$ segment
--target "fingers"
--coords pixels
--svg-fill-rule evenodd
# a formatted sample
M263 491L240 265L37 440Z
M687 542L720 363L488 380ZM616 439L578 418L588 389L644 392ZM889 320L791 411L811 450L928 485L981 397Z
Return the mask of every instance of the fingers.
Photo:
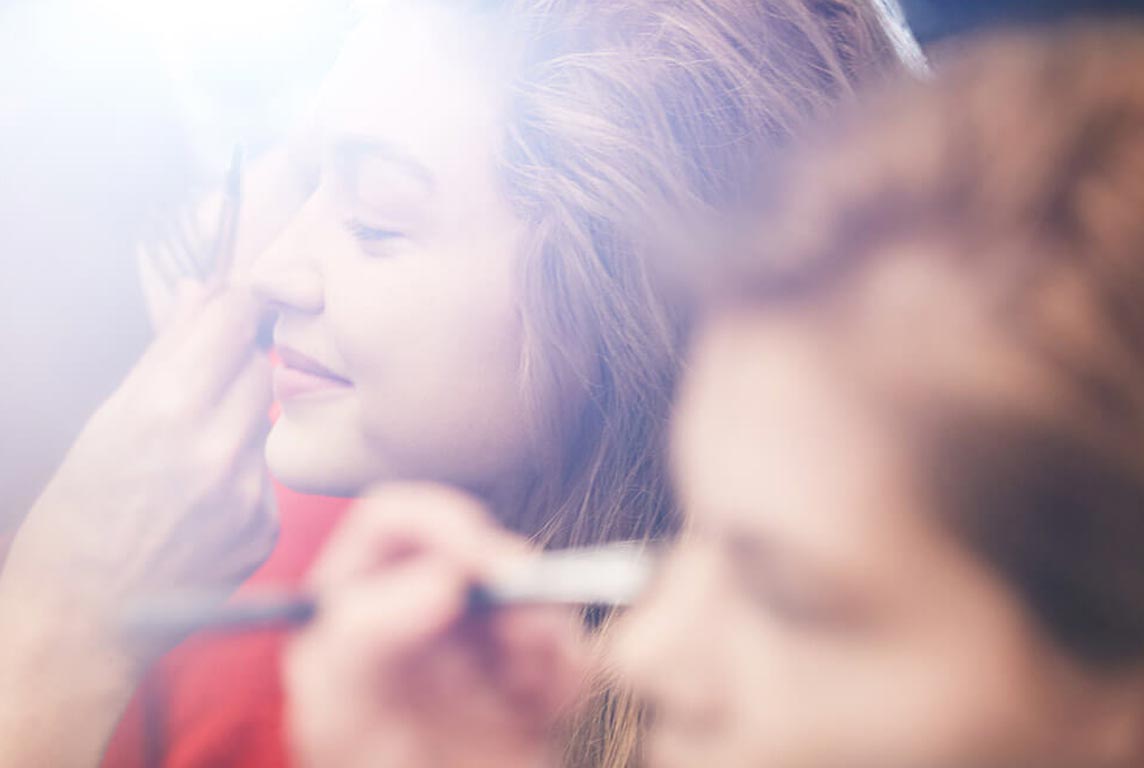
M203 283L190 278L173 275L171 284L158 279L155 267L141 267L140 280L155 334L151 349L177 348L180 342L193 326L194 321L212 295L210 288Z
M277 510L264 455L265 439L270 427L268 412L271 403L269 361L259 356L250 359L204 425L207 432L206 445L220 454L212 459L221 463L228 489L230 514L237 515L235 538L231 546L236 560L252 571L268 558L277 540L278 527Z
M323 599L318 619L292 642L287 659L287 675L293 691L332 689L342 703L356 701L371 711L384 707L394 716L446 718L449 711L455 713L452 729L466 721L509 732L541 732L573 702L585 676L580 656L569 651L576 629L569 616L529 608L498 630L488 616L475 617L467 613L466 578L455 566L437 558L419 558L380 576L368 577Z
M266 470L263 447L270 425L268 414L270 402L270 362L259 357L251 357L217 404L200 413L189 409L173 422L184 426L176 432L169 430L160 436L161 440L178 439L184 464L190 468L206 493L221 492L226 498L225 506L246 509L258 503Z
M173 269L162 259L157 257L142 245L136 249L136 262L142 292L153 332L161 334L170 324L179 288L173 286L178 278Z
M208 300L193 319L179 350L168 361L168 374L183 383L193 401L208 404L213 403L230 384L252 355L257 354L255 343L262 306L249 291L234 288L224 290Z
M310 586L319 591L332 591L365 575L380 571L411 557L432 553L458 564L473 582L487 575L505 559L522 556L528 551L525 543L498 528L476 500L452 489L426 485L400 485L386 488L361 501L333 535L310 576Z
M239 479L233 484L236 497L234 514L239 516L228 546L231 561L235 564L235 570L230 576L229 583L233 584L244 580L256 570L271 556L277 543L280 526L277 505L269 476L261 460L251 462L239 472Z
M185 281L169 326L153 343L130 376L143 388L178 393L185 408L196 411L212 405L255 352L257 332L265 307L247 289L231 288L214 292L190 281Z
M244 366L214 407L210 409L206 427L223 445L223 450L228 450L235 454L245 450L255 451L261 462L263 444L270 427L269 411L273 399L271 383L272 365L263 355L254 355L247 359Z
M379 609L386 589L413 595L416 585L398 586L399 578L416 571L415 563L438 563L424 569L436 582L421 588L436 589L439 599L448 599L449 612L440 615L412 600L403 610L422 612L393 647L410 653L415 642L427 642L430 633L414 631L428 623L436 632L454 631L457 641L478 659L469 666L482 678L470 688L518 703L521 711L543 718L567 707L581 687L587 662L576 614L563 609L517 608L479 617L466 613L470 588L513 559L529 556L527 543L497 527L475 500L451 489L420 485L388 487L359 504L334 535L309 579L323 603L346 604L347 596L372 583L378 594L360 606L360 625L353 630L369 636L368 621L376 621L374 641L362 639L356 648L342 647L343 653L364 652L377 659L382 652L370 645L391 643L382 636L395 618ZM425 667L425 675L442 668L443 657ZM458 686L456 666L445 675ZM431 680L421 681L430 690Z
M405 690L412 684L408 678L398 680L398 674L419 672L407 660L453 625L465 610L465 578L442 561L424 559L395 568L383 577L366 578L323 597L316 620L295 636L287 648L285 671L290 690L304 699L327 698L340 707L366 709L358 704L373 703L382 691L376 689L380 683L391 695L383 697L391 702L394 690Z
M572 708L581 697L591 663L581 624L576 613L568 609L547 607L528 607L501 611L493 617L492 629L499 656L496 672L498 683L504 695L519 711L527 713L540 720L551 719Z
M455 565L436 558L425 558L394 568L383 576L368 578L323 597L318 622L314 628L317 632L328 632L328 637L351 664L359 664L352 658L369 659L375 664L401 658L439 636L461 618L467 607L467 578Z
M248 276L250 267L260 253L274 242L308 198L316 185L317 169L311 169L317 155L313 148L291 143L274 147L251 164L244 176L244 196L247 202L240 212L232 276L241 279Z
M473 613L469 606L470 587L506 559L525 556L526 544L498 529L474 500L455 491L427 486L400 486L385 489L359 505L335 535L311 579L321 592L317 619L291 642L285 659L296 746L314 765L344 763L353 755L363 764L378 764L397 754L405 764L534 765L547 747L555 723L576 699L586 677L577 619L571 611L528 608Z

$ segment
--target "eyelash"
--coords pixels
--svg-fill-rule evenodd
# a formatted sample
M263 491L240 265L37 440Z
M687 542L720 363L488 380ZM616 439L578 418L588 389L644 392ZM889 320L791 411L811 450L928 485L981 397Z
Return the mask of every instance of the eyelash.
M356 219L352 219L347 221L345 226L349 232L355 239L364 244L374 244L387 241L398 238L403 237L403 233L394 230L390 230L368 227Z

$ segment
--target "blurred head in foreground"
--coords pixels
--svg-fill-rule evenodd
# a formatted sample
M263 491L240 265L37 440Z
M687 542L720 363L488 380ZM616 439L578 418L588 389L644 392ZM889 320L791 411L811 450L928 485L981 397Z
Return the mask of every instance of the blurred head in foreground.
M910 85L878 101L801 157L792 174L773 184L747 252L702 265L706 304L678 411L675 448L682 500L690 514L690 529L646 608L632 616L618 656L656 706L653 760L659 765L911 767L1126 766L1144 763L1144 30L1076 27L1037 37L1013 36L980 43L934 84Z

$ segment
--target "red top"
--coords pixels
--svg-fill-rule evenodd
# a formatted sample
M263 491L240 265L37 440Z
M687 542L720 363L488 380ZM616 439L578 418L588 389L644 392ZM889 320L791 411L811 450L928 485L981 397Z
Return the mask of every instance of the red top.
M283 696L278 667L285 632L263 631L236 635L201 635L190 638L161 660L142 685L115 734L103 764L105 768L173 768L241 766L245 768L264 768L289 765L282 721ZM272 556L244 586L292 586L298 584L330 532L344 512L351 500L305 496L277 487L281 525L280 539Z

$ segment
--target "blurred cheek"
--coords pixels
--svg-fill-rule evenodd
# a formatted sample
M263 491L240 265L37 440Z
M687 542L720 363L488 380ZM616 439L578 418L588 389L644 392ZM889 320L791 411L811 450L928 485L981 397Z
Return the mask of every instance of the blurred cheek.
M1052 697L1046 683L1051 679L1051 666L1040 666L1038 650L1021 635L1019 626L1006 626L1008 622L984 612L957 612L962 621L950 621L941 637L931 636L927 644L903 648L882 660L883 707L880 712L867 711L864 718L853 716L852 721L867 724L866 734L885 734L892 743L879 746L905 756L920 756L933 765L1007 764L1012 755L1034 754L1052 739L1051 728L1045 729L1056 717L1044 717L1052 710ZM867 681L867 690L876 691L872 681ZM953 598L945 603L956 609ZM1048 759L1035 763L1048 766Z
M686 592L680 588L690 577L686 559L682 552L687 546L681 543L661 566L655 584L624 617L614 634L610 650L610 662L632 684L640 688L645 695L651 695L658 676L654 672L662 664L675 662L686 651L678 645L678 633L685 624Z
M856 633L823 633L785 625L746 604L724 651L737 672L728 682L732 691L735 729L728 733L728 747L751 758L745 764L766 763L882 768L917 766L1011 765L997 756L1013 755L1012 744L1028 741L1039 705L1033 681L1045 672L1030 667L1031 648L1000 621L973 606L962 606L962 596L938 589L934 608L949 616L928 617L912 612L896 614L878 627Z
M665 565L658 583L644 604L633 611L621 624L613 648L613 661L618 669L656 711L657 728L702 741L720 727L719 719L725 711L728 698L724 669L734 668L735 660L728 660L727 653L734 649L728 642L734 622L727 599L730 586L720 581L721 575L712 555L686 546Z
M614 635L608 659L609 665L616 669L626 682L639 691L642 696L651 697L654 678L652 671L658 658L671 655L671 651L658 641L656 627L663 622L659 612L667 610L662 595L658 595L626 615Z

